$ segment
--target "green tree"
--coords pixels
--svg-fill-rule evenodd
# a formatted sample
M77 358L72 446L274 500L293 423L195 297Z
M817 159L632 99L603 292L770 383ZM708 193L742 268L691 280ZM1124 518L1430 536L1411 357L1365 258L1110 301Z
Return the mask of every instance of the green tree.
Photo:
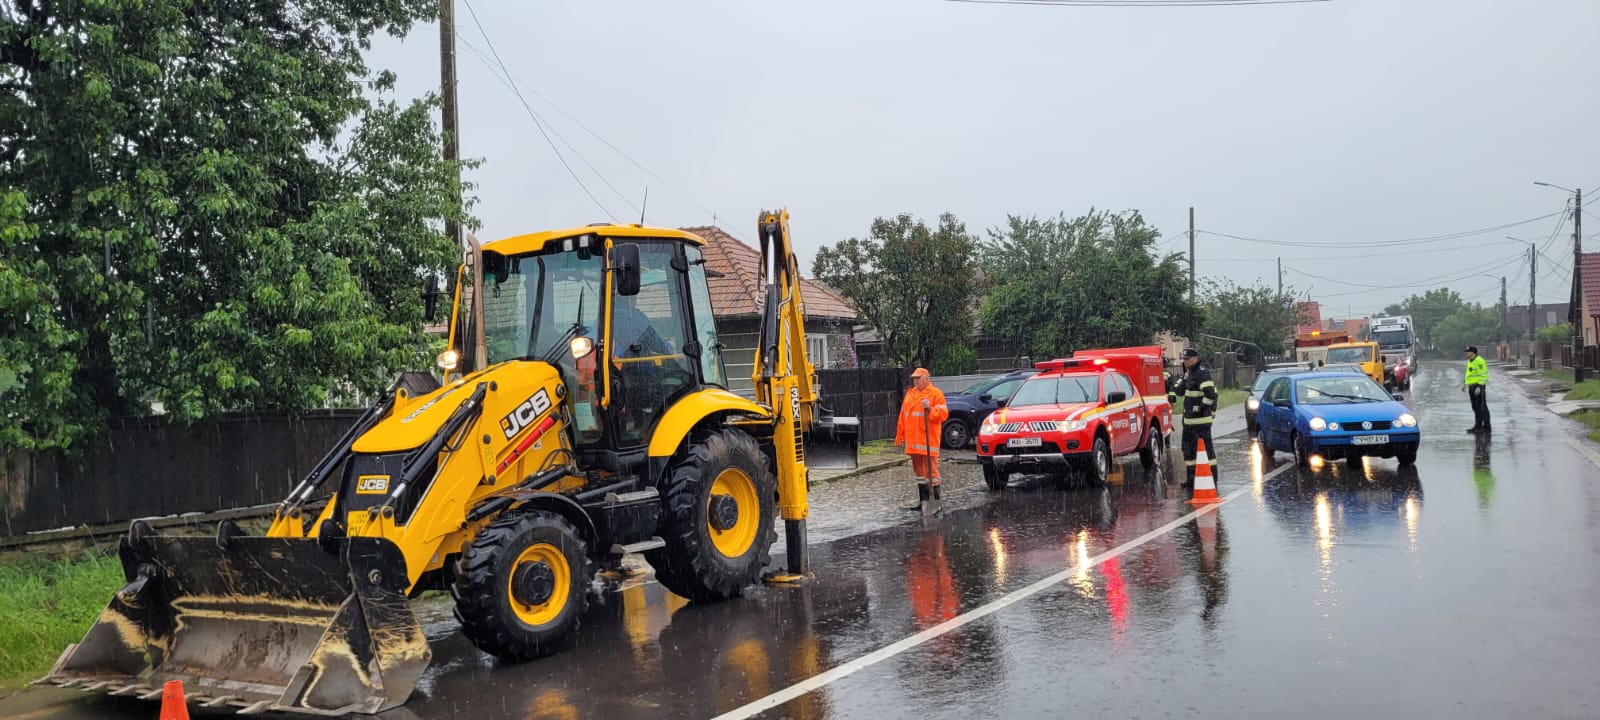
M1570 344L1572 339L1572 333L1570 324L1563 324L1559 325L1550 325L1539 328L1536 332L1536 339L1541 342L1550 342L1564 344Z
M332 387L374 392L408 363L421 342L423 278L453 262L455 249L441 231L443 218L467 219L457 197L458 168L441 160L440 136L430 118L432 99L403 104L388 100L395 76L368 71L361 56L376 32L400 33L437 13L434 0L395 0L379 3L315 0L288 3L196 3L177 0L109 0L87 3L16 0L0 14L0 188L4 188L0 266L0 347L20 389L0 395L0 447L63 448L102 427L104 415L141 413L157 401L179 419L190 420L233 409L307 409L323 404Z
M1455 357L1470 345L1488 345L1496 341L1500 333L1500 314L1496 308L1470 305L1453 313L1439 322L1434 329L1433 336L1437 343L1436 347L1447 357Z
M963 353L958 349L973 345L973 310L978 289L976 256L977 240L954 215L943 214L934 228L908 214L874 220L866 238L851 238L818 251L813 264L813 276L850 299L865 320L880 332L888 354L895 362L928 367L937 374L969 372L976 369L976 353Z
M1412 319L1415 334L1426 348L1449 348L1436 342L1435 330L1444 319L1455 313L1472 307L1462 299L1458 293L1448 288L1438 288L1419 295L1413 295L1398 303L1385 308L1384 315L1389 316L1409 315Z
M1188 279L1175 254L1159 258L1155 245L1158 234L1137 212L1116 213L1093 211L1072 219L1062 215L1052 219L1010 217L1006 226L991 230L984 247L983 264L991 285L978 316L985 331L1013 342L1022 352L1037 358L1057 357L1079 348L1138 345L1150 342L1159 331L1168 330L1187 336L1201 327L1201 308L1187 299Z
M1292 292L1281 293L1262 285L1248 287L1235 285L1229 281L1207 281L1204 294L1205 330L1206 334L1243 341L1249 345L1203 338L1200 344L1209 352L1236 349L1249 361L1256 361L1260 353L1271 355L1284 354L1298 322L1298 310Z

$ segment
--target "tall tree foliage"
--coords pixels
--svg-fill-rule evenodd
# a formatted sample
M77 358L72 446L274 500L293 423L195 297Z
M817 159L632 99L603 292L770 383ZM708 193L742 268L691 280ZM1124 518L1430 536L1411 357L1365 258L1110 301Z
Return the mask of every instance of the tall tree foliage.
M1438 323L1433 332L1437 347L1446 357L1457 357L1468 345L1486 345L1501 340L1500 312L1497 307L1483 307L1469 305L1452 313ZM1479 348L1488 354L1487 349Z
M934 228L908 214L875 219L866 238L852 238L819 250L813 263L813 275L848 298L868 322L881 333L889 355L895 362L929 367L935 374L957 374L976 370L976 356L972 350L973 312L978 290L977 269L977 240L958 219L946 212Z
M1244 342L1233 343L1211 339L1202 339L1201 345L1210 351L1238 349L1247 360L1255 361L1261 352L1271 356L1285 353L1288 340L1293 336L1298 320L1298 311L1292 292L1279 292L1263 285L1241 286L1225 281L1209 281L1204 295L1205 333Z
M139 413L156 400L182 420L232 409L315 408L337 387L374 391L408 363L420 338L424 276L453 262L455 249L441 231L444 217L466 220L456 197L457 168L441 160L440 137L430 118L431 100L402 104L386 99L395 78L370 72L361 57L376 32L398 34L437 13L435 0L243 2L15 0L0 11L0 279L0 380L14 373L13 387L0 396L0 448L64 447L97 429L106 414Z
M1082 348L1147 344L1163 329L1185 336L1199 329L1202 319L1201 309L1187 298L1187 276L1176 255L1157 256L1157 232L1136 212L1093 211L1075 218L1009 217L1007 226L991 230L983 251L983 268L991 286L980 311L980 322L985 331L1007 339L1035 358L1055 357Z

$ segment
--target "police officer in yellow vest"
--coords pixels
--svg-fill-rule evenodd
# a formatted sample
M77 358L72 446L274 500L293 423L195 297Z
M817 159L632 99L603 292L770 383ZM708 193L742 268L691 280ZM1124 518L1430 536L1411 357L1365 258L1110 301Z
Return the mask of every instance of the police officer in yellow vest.
M1217 477L1216 450L1212 435L1212 427L1218 402L1216 387L1209 369L1201 360L1198 352L1190 347L1183 352L1184 375L1179 384L1183 397L1183 425L1182 448L1187 470L1185 486L1192 486L1194 480L1198 440L1204 440L1213 478Z
M1467 365L1462 389L1468 393L1474 415L1474 426L1466 432L1472 434L1487 434L1491 432L1490 419L1486 397L1486 386L1488 375L1487 362L1478 355L1476 346L1470 346L1466 349Z

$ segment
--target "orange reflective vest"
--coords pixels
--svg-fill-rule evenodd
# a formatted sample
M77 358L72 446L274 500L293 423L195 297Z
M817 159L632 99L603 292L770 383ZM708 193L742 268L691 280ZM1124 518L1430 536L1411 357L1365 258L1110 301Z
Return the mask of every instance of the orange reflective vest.
M924 389L911 388L906 393L898 419L895 441L896 445L904 444L906 453L938 457L942 426L949 414L944 395L937 387L930 384ZM924 411L923 400L928 400L929 407Z

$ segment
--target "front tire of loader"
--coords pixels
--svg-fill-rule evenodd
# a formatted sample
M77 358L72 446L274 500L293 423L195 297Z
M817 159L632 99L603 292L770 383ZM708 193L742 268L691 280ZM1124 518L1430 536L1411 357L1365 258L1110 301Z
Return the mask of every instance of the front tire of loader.
M513 512L488 525L466 548L457 562L451 591L455 601L455 615L465 635L481 650L507 660L524 660L547 656L564 647L571 639L586 608L594 570L588 555L587 543L572 524L562 516L544 511Z
M662 495L663 508L659 531L666 544L645 554L661 584L674 593L698 602L716 601L740 595L745 587L757 583L770 559L770 547L777 537L773 526L776 480L763 453L752 436L732 429L701 436L671 467Z

